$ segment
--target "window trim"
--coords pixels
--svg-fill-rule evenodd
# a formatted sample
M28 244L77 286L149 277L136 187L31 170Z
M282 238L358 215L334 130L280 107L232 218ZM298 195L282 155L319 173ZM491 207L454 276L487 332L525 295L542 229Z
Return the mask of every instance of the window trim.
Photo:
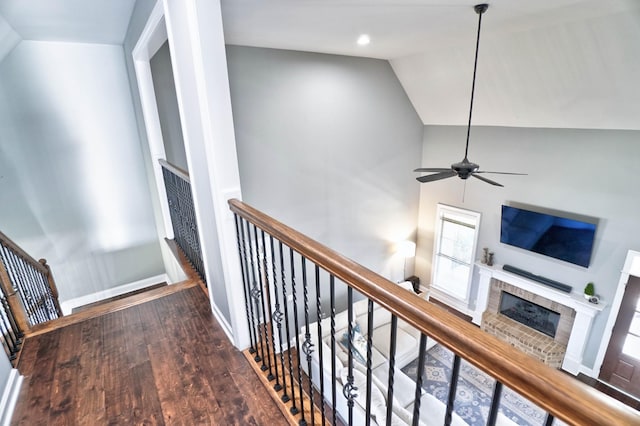
M456 301L462 302L468 305L470 301L473 275L473 266L475 262L478 242L481 218L481 213L474 211L444 204L438 202L436 210L436 215L434 233L434 242L432 262L431 281L432 288L437 291L443 293L450 298ZM442 226L445 221L442 217L448 212L466 216L476 221L474 226L454 220L445 220L449 222L475 229L474 238L469 266L469 272L466 287L466 294L464 300L445 287L439 286L435 279L438 268L438 262L440 257L450 258L451 257L440 253ZM459 259L450 259L458 263Z

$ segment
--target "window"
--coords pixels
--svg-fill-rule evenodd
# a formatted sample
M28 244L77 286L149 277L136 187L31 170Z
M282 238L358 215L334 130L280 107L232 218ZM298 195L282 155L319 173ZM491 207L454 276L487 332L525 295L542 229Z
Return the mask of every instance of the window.
M434 258L433 257L432 285L435 289L440 290L450 296L461 301L468 302L470 285L472 274L472 267L475 256L480 218L480 213L444 205L438 203L436 216Z

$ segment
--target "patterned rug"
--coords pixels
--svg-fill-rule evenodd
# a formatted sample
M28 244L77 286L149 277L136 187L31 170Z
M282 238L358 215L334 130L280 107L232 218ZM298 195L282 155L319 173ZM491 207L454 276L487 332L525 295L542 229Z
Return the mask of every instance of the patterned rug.
M454 408L455 412L471 426L484 426L488 417L495 380L462 359L460 366L459 378ZM442 402L446 403L448 396L453 356L452 352L440 345L436 345L428 351L425 360L425 373L423 379L423 388ZM535 405L504 386L499 411L519 425L530 426L536 426L543 425L547 414ZM417 377L418 359L416 359L401 370L415 381Z

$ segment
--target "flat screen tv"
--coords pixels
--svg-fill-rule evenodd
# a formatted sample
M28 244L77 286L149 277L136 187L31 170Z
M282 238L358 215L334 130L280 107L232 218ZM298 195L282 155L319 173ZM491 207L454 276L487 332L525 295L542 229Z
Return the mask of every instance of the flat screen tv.
M596 224L585 221L503 205L502 209L500 242L564 261L584 267L589 267L592 254L596 228Z

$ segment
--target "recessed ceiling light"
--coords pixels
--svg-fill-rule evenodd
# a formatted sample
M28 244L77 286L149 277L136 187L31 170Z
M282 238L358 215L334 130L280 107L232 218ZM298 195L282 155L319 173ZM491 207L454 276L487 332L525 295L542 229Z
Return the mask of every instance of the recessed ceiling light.
M361 34L363 35L360 35L357 41L357 44L363 46L367 45L370 43L370 39L369 35L365 34Z

